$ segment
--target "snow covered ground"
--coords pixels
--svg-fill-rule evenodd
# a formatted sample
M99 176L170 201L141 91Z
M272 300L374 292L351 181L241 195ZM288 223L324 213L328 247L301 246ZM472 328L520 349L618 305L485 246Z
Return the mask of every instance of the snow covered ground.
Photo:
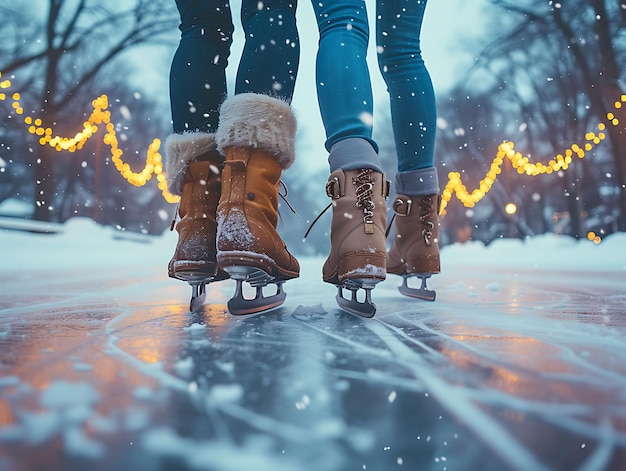
M524 241L503 239L485 247L478 242L446 247L442 253L442 273L429 283L438 293L434 304L402 297L396 289L400 281L391 276L373 291L378 310L375 319L361 319L336 309L334 288L321 282L322 257L301 259L302 277L284 285L288 295L285 305L271 312L240 318L227 314L225 304L235 288L231 281L210 285L204 312L188 313L189 286L166 277L165 269L175 243L174 233L155 238L138 237L75 218L53 235L0 230L0 469L198 469L221 470L500 470L505 469L626 470L626 234L609 235L599 244L546 234Z

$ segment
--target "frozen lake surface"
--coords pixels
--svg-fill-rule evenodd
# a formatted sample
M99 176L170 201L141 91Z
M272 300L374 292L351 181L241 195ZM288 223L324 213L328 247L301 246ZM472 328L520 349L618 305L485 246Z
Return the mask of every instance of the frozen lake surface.
M0 232L0 469L178 469L221 470L624 470L626 461L626 234L609 235L601 244L545 235L525 241L503 240L486 247L476 243L444 248L441 273L429 283L438 293L434 303L405 298L396 291L401 279L391 276L372 293L379 310L373 319L363 319L340 311L334 302L335 288L321 281L322 258L301 258L302 277L286 283L287 303L272 311L247 317L233 317L225 310L235 282L209 285L204 311L188 313L189 285L167 278L166 265L175 244L174 234L139 242L82 220L73 220L58 235L38 235L15 231Z

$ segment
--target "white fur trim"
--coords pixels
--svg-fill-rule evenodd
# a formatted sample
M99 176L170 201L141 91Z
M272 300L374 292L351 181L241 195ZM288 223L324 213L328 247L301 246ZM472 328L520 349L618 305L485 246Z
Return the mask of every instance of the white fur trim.
M164 147L166 156L165 169L166 178L168 185L168 189L172 194L181 195L184 180L184 176L190 162L199 156L205 153L216 149L215 134L198 132L190 132L181 134L172 134L166 139Z
M287 102L266 95L250 93L244 93L227 98L221 106L219 127L215 134L218 150L223 154L225 148L234 146L241 147L252 147L269 152L276 157L284 170L290 167L295 159L295 138L297 123L295 116Z

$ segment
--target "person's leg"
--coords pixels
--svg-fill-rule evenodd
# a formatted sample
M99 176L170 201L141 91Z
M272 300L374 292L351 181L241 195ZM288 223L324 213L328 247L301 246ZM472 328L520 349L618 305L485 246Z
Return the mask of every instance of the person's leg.
M170 98L174 133L182 133L188 131L215 132L219 119L219 106L226 97L226 79L225 70L227 66L232 42L233 25L228 0L214 0L209 2L200 0L176 0L181 19L181 37L171 65L170 76Z
M195 309L203 301L204 285L209 282L227 278L226 274L218 269L216 257L216 211L221 192L221 168L224 160L217 150L215 139L219 118L219 107L226 95L226 84L225 71L232 41L233 28L228 0L216 0L209 2L198 0L177 0L181 21L180 27L181 35L179 46L172 61L170 75L170 97L174 133L168 137L165 143L165 168L169 192L181 196L177 211L178 222L174 225L179 237L174 254L168 265L168 276L186 281L193 287L191 310Z
M432 81L421 54L420 37L422 23L426 6L426 0L377 0L376 35L379 67L388 88L390 100L393 131L398 159L398 171L403 172L433 167L436 129L436 103Z
M366 60L369 35L369 27L365 2L361 0L349 0L338 2L313 2L320 36L316 64L316 75L318 102L327 137L325 145L330 154L329 159L331 173L338 169L351 170L367 167L381 172L377 145L372 138L373 108L373 101L370 77Z
M219 268L228 273L237 283L235 295L228 303L231 314L246 314L262 311L282 304L286 298L281 286L286 281L299 276L299 264L277 232L280 181L282 173L295 161L295 149L296 119L289 105L283 100L259 93L243 93L229 97L222 105L220 113L220 124L216 133L216 140L219 152L225 156L221 197L217 210L217 260ZM242 282L247 282L257 288L257 295L252 299L243 298ZM276 295L265 297L261 288L270 283L278 285Z
M366 59L369 34L366 6L364 0L348 0L335 2L313 2L317 18L320 35L316 66L318 101L327 136L326 145L331 172L326 188L328 196L332 198L333 214L331 225L331 250L322 270L323 280L338 286L337 302L344 309L366 317L374 316L376 308L370 297L370 293L377 283L385 279L385 230L387 218L386 201L388 184L382 171L376 143L372 140L373 104L371 85ZM365 302L357 301L356 293L360 288L366 291ZM343 296L343 288L353 291L351 299Z
M379 66L389 91L394 136L398 162L398 171L395 177L396 198L393 204L395 223L395 237L387 258L387 272L405 277L400 291L406 295L434 301L435 293L427 289L425 281L429 276L440 271L439 245L438 196L439 190L437 173L433 163L436 128L436 103L432 82L421 55L420 34L427 0L377 0L377 46ZM409 276L418 276L423 280L421 288L409 288L406 281Z
M258 93L277 97L290 103L293 95L299 63L300 46L295 14L298 0L265 0L261 3L257 0L242 0L241 19L245 35L245 44L237 73L235 94L248 93Z
M222 190L217 212L217 260L219 268L228 273L236 282L235 296L227 303L231 314L248 314L265 310L283 304L286 294L281 290L284 282L299 276L299 264L277 232L279 192L281 174L295 161L295 138L297 123L290 106L299 61L299 43L295 18L296 0L242 0L242 21L246 37L246 43L238 70L235 94L224 101L220 109L220 122L216 135L218 150L225 157ZM244 299L242 287L243 281L258 289L254 299ZM271 283L278 285L276 294L265 297L262 288Z

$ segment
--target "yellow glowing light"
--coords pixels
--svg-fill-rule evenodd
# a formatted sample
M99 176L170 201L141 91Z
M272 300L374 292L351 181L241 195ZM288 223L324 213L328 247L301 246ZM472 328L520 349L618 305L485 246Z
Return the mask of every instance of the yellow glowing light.
M597 126L598 132L588 132L585 137L588 142L582 146L575 143L561 154L558 154L546 164L539 162L534 164L514 149L514 142L506 141L499 145L496 155L485 177L480 181L477 189L469 192L461 179L461 174L457 172L449 172L448 181L442 192L442 199L440 209L440 214L445 214L445 209L454 194L464 206L471 208L489 191L500 171L505 158L509 160L518 173L533 176L552 173L567 169L571 163L574 155L582 159L586 153L606 138L606 134L602 131L606 130L606 124L600 122ZM613 118L612 124L617 126L617 118Z
M179 196L169 193L165 179L162 173L162 158L158 151L160 147L160 139L154 139L147 149L146 163L140 172L133 172L128 164L122 160L123 153L119 145L114 125L110 122L111 116L108 110L108 98L105 94L92 101L93 111L87 120L83 124L83 130L78 132L71 138L56 136L52 136L53 132L51 128L43 126L43 120L29 116L24 117L24 122L28 126L28 132L40 137L39 141L40 145L48 145L58 151L74 152L81 149L86 141L96 133L100 124L105 124L106 132L103 138L103 142L110 146L113 163L123 178L133 185L138 186L143 186L150 180L153 174L157 174L158 186L166 200L171 203L179 202ZM23 109L18 101L22 98L19 93L14 93L12 106L17 114L23 114ZM10 81L6 80L0 84L4 89L10 87Z
M595 243L596 245L600 243L602 239L601 238L601 237L594 232L593 231L589 231L587 235L587 239Z
M106 131L103 137L103 142L110 147L113 163L120 174L130 183L136 186L144 186L155 174L158 186L166 202L177 203L181 197L169 193L162 163L162 158L158 151L160 147L160 139L154 139L148 148L144 168L139 172L133 172L128 164L122 160L122 153L108 107L108 96L103 94L92 102L93 110L87 121L83 122L83 129L75 134L72 138L53 136L52 128L44 127L41 118L34 119L30 116L24 116L23 121L28 127L28 132L40 137L39 142L42 146L47 145L58 151L65 150L71 152L82 149L85 142L96 134L103 123ZM540 162L534 163L514 149L514 142L506 141L500 145L488 171L475 190L469 192L461 179L461 174L457 172L448 173L449 180L443 189L440 213L444 215L447 204L454 194L467 207L472 207L488 193L501 171L501 167L507 158L519 174L534 176L566 170L571 162L574 155L581 158L607 137L603 131L607 128L605 123L598 123L597 132L588 132L585 136L586 143L580 145L575 143L562 154L558 154L546 164ZM17 92L10 95L13 99L12 107L16 114L23 114L24 110L20 103L21 96ZM607 119L614 126L619 126L619 121L613 112L607 112ZM626 94L613 104L617 111L626 100ZM6 79L0 82L0 89L9 89L12 83ZM7 95L0 92L0 100L6 100ZM515 205L509 203L514 208L512 215L516 210Z
M507 214L512 215L516 213L517 209L516 205L513 203L509 203L505 205L505 211Z

